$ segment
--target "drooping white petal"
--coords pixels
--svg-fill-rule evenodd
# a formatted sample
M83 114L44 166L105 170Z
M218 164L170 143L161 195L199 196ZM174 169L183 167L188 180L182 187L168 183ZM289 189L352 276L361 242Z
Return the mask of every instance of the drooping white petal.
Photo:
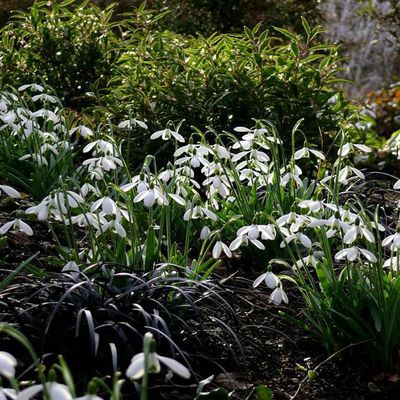
M164 364L166 366L174 373L182 378L187 379L189 379L191 375L189 370L183 365L177 361L171 358L166 357L158 355L157 356L158 360Z

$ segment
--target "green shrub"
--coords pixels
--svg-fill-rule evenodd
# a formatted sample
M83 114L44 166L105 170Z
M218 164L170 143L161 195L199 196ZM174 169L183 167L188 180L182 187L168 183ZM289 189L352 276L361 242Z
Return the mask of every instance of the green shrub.
M202 130L209 126L218 131L241 125L251 126L254 118L271 120L286 139L290 136L291 129L299 119L305 118L303 129L309 141L319 143L322 135L334 132L346 114L347 106L336 86L337 60L337 47L315 44L320 29L311 29L303 19L306 30L304 37L280 30L286 37L283 42L265 32L259 33L259 26L250 31L247 27L242 35L215 34L209 37L188 38L169 32L155 32L145 22L137 28L125 44L126 51L121 54L118 70L109 83L110 89L108 95L101 97L100 115L117 116L116 121L130 114L148 123L150 131L164 128L170 120L175 124L184 119L183 132L193 125ZM148 141L140 140L140 151Z
M103 11L86 1L72 9L67 6L73 2L67 0L61 3L36 2L28 12L20 12L14 15L13 21L4 27L1 32L0 53L0 83L15 86L34 82L42 79L49 85L55 88L66 106L78 109L83 106L90 104L92 100L84 94L92 90L93 85L104 87L111 75L111 68L117 55L116 44L116 36L109 21L112 14L112 8L108 7Z

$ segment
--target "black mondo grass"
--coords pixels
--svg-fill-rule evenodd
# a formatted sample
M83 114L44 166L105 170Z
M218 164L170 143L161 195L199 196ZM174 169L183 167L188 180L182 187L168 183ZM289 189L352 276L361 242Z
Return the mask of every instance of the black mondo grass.
M228 291L209 281L194 281L177 277L169 277L159 273L140 276L128 273L116 273L106 277L102 274L91 271L87 275L82 273L75 280L67 273L52 274L45 280L25 275L18 275L10 285L0 293L0 322L13 325L29 338L36 351L42 358L43 363L48 366L57 361L58 355L62 355L68 363L78 386L85 387L92 377L111 375L119 365L123 373L133 355L141 352L143 336L147 331L153 333L158 345L156 351L160 354L175 357L190 368L194 374L204 368L204 346L221 345L235 353L240 347L240 342L231 326L234 321L234 313L227 298ZM19 355L25 367L29 369L30 361L21 349L15 348L14 353ZM0 337L0 342L5 346L6 337ZM195 360L201 360L200 367ZM29 374L20 378L30 378Z

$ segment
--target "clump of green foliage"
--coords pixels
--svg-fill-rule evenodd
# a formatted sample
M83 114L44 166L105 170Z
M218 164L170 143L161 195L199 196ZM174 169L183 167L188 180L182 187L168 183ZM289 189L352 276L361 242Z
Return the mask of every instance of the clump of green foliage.
M305 118L304 129L310 142L320 142L322 137L337 131L337 127L347 114L348 107L337 87L337 47L318 44L319 28L311 29L307 21L303 18L303 35L297 35L281 28L277 29L280 39L265 31L260 33L260 24L252 30L246 28L242 34L215 34L208 37L188 38L167 31L161 32L153 30L145 14L136 14L138 26L127 39L125 45L126 50L120 55L118 70L109 83L110 90L106 96L99 95L101 106L98 111L120 118L130 110L131 114L140 118L148 124L150 131L160 129L170 121L176 124L185 118L184 129L195 126L202 130L209 126L218 131L252 123L252 118L267 119L273 122L284 137L289 137L293 125L300 119Z
M113 64L118 54L116 43L117 37L113 30L113 25L110 21L112 14L112 6L108 7L103 10L86 1L72 8L68 7L75 1L67 0L60 3L56 2L52 3L44 1L36 2L28 12L21 12L14 14L11 22L2 29L0 48L0 81L1 85L10 84L15 86L37 81L43 79L48 85L57 88L57 92L67 107L78 109L91 103L91 99L85 94L92 90L93 86L104 87L111 76Z

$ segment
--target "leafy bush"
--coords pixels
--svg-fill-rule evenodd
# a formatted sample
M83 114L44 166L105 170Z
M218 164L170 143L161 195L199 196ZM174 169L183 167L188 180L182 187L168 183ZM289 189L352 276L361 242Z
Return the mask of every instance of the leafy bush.
M159 32L151 30L143 23L126 42L126 50L119 59L119 70L110 82L111 92L101 98L102 107L97 109L98 115L109 112L109 116L136 116L148 123L150 131L164 128L170 120L175 124L185 119L182 130L187 131L191 125L203 130L208 126L219 132L240 125L253 125L252 118L264 118L273 121L284 140L288 140L292 128L299 119L304 118L303 129L310 143L318 143L328 139L328 135L335 132L349 110L336 86L336 76L337 49L333 46L315 44L320 29L311 29L304 19L305 37L292 34L285 30L279 30L290 43L280 42L266 32L259 33L259 27L239 35L213 35L208 38L187 38L168 32ZM143 145L147 144L147 138L137 137L137 150L143 154Z
M41 78L49 85L55 88L66 106L78 109L85 105L91 104L92 100L85 94L95 85L103 88L110 77L112 65L117 55L117 51L115 46L116 38L109 21L112 14L112 8L108 7L103 11L87 1L71 10L68 5L72 1L65 1L60 4L56 2L49 7L47 2L43 1L34 3L29 12L18 12L13 17L13 21L4 27L1 32L0 53L0 81L1 85L10 84L15 86L34 82L41 83Z

